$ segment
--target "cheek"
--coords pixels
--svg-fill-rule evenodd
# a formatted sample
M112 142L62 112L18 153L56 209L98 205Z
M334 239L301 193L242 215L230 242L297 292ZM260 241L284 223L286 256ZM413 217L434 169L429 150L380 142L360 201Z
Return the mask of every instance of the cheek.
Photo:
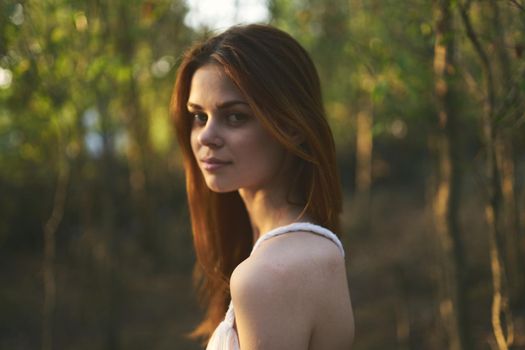
M244 157L247 160L245 165L251 168L255 173L264 173L266 174L275 172L276 168L280 166L285 153L284 148L275 140L269 135L265 133L255 133L245 138L243 144L236 148L241 150Z
M197 136L195 132L192 131L190 135L190 143L193 155L196 157L197 156L198 146Z

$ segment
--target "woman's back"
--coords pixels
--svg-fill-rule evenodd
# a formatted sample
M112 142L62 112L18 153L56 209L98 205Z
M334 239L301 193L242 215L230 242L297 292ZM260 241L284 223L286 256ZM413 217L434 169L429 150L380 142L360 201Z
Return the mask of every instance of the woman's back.
M282 235L275 237L262 237L256 245L250 257L240 264L233 273L230 282L233 305L235 306L235 323L240 342L241 349L350 349L354 332L354 322L347 282L343 251L337 238L330 231L315 225L300 223L285 226ZM325 239L319 231L329 232Z

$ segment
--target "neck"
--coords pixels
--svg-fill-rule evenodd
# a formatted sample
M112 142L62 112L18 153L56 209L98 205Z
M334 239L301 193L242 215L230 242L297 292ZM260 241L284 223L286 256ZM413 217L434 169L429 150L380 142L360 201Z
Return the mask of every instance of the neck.
M246 208L251 222L253 234L253 243L263 234L277 227L300 221L308 221L307 215L300 216L303 207L291 204L286 199L286 194L266 191L264 190L252 191L245 189L240 189L239 193L244 202Z

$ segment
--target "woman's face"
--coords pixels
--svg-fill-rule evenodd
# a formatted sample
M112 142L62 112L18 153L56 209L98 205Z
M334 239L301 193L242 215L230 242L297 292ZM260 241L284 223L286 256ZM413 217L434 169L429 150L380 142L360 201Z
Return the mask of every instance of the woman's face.
M192 79L187 107L192 117L191 144L194 156L203 174L208 187L214 192L227 192L243 189L254 191L275 186L281 186L279 172L283 167L286 156L286 151L263 127L252 111L239 90L224 72L223 68L214 64L207 64L197 70Z

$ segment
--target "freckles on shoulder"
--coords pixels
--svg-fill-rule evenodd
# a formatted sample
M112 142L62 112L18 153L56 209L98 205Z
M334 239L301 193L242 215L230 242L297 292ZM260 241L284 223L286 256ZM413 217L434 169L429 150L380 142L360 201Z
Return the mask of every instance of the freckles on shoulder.
M232 273L230 280L230 288L232 297L237 299L245 296L249 297L254 292L260 293L267 292L271 292L272 286L279 275L278 270L270 264L258 261L252 257L250 257L238 265Z
M285 268L277 267L271 262L252 261L247 259L235 269L230 280L231 295L235 313L235 320L241 348L252 349L306 349L310 338L313 316L303 292L296 280L289 278L290 271Z
M302 264L294 258L286 257L281 254L266 254L262 251L263 254L255 254L239 264L232 274L230 280L230 291L234 306L239 305L249 305L255 302L259 305L271 305L286 304L288 308L300 308L307 312L303 304L310 300L317 298L318 286L317 279L309 267L308 264Z
M346 275L344 259L335 245L325 238L306 233L301 233L291 237L276 237L260 247L254 254L238 265L231 275L230 286L232 297L253 293L258 295L266 293L276 296L285 296L290 293L297 298L301 297L316 298L320 292L324 293L319 286L329 286Z
M264 259L250 257L238 265L231 275L230 284L230 289L231 295L234 305L245 306L249 306L254 303L258 305L274 305L288 301L296 293L299 286L298 284L296 271L291 271L291 268L277 261L268 261Z

